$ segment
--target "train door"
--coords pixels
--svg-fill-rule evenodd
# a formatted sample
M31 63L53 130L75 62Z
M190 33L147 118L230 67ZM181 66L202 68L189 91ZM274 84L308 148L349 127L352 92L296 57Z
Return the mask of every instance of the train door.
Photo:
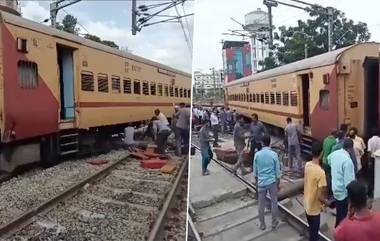
M74 102L75 104L74 95L74 66L73 55L74 49L62 46L57 46L58 63L59 67L60 77L60 95L61 111L60 116L61 120L73 120L75 117L75 111Z
M368 137L373 129L379 127L379 58L371 58L367 57L364 62L364 78L365 84L364 99L364 136Z
M310 105L309 90L310 84L309 79L309 75L307 74L303 74L302 76L301 74L302 88L302 98L303 108L303 123L305 127L309 127L310 125L310 111L309 107Z

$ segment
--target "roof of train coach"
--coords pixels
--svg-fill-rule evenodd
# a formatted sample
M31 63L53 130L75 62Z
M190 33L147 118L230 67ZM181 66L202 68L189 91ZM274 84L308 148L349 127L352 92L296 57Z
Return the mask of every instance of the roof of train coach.
M251 81L259 80L274 77L281 75L309 69L319 67L330 65L336 63L339 59L343 52L349 49L357 46L366 44L370 43L375 44L379 44L374 42L368 42L366 43L361 43L352 45L345 47L329 52L325 53L305 59L301 60L288 64L269 70L254 74L237 80L232 82L225 85L225 87L232 86Z
M82 45L96 49L109 53L147 64L180 74L191 78L191 74L159 63L139 56L121 51L85 38L72 34L62 31L56 29L49 26L44 25L6 12L0 11L2 20L7 23L26 28L35 31L40 32L52 36L57 37L71 41Z

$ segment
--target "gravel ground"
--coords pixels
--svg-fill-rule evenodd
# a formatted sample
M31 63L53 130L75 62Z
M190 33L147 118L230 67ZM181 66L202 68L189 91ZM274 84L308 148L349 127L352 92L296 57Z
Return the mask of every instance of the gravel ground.
M62 163L56 166L46 169L40 169L31 171L11 179L0 184L0 224L4 224L22 213L48 199L51 198L71 185L105 167L103 166L96 166L85 163L87 161L93 159L105 159L112 162L126 157L128 153L124 150L119 151L113 151L107 154L97 156L85 159L68 161Z
M169 175L165 175L155 171L149 171L140 167L138 161L129 158L128 160L119 165L107 176L91 185L87 185L80 193L70 199L63 202L45 214L36 217L32 223L7 240L8 241L94 241L133 241L142 241L146 239L164 201L166 193L170 190L175 174ZM186 216L186 205L184 211ZM185 229L186 220L183 225Z

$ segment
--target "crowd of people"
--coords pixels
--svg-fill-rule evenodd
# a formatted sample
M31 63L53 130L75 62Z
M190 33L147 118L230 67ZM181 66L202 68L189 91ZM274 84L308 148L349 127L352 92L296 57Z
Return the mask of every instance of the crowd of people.
M140 127L136 128L129 123L124 130L124 143L129 150L133 150L137 147L146 147L149 142L145 139L147 137L151 138L157 145L157 150L159 154L166 154L167 150L167 144L169 136L173 135L175 140L175 155L179 156L187 154L189 149L190 125L190 121L191 115L190 106L186 106L183 102L178 106L174 106L174 111L170 123L164 113L157 109L154 111L154 115L148 123L143 124ZM140 138L136 137L140 136Z
M336 241L355 241L359 240L366 241L380 241L380 214L370 210L371 206L367 205L367 197L373 197L374 179L374 153L380 149L380 139L378 130L373 130L372 136L368 141L368 148L355 127L348 128L345 124L341 125L339 130L334 130L324 139L323 143L313 142L311 149L311 160L305 163L301 156L302 129L300 124L293 122L289 116L286 121L284 144L287 148L291 171L298 173L304 177L304 206L309 227L309 241L317 241L321 217L321 213L328 207L336 209L336 217L334 237ZM228 109L222 108L218 111L215 107L212 111L196 108L193 111L193 120L202 125L199 134L199 138L201 146L202 164L202 175L209 175L208 165L212 157L211 140L214 147L218 146L218 132L224 132L232 130L234 144L237 156L237 160L233 168L236 174L239 168L243 175L252 170L258 189L259 217L261 230L266 230L264 215L265 201L268 193L271 198L272 228L276 228L278 224L278 214L277 199L282 171L282 164L277 153L270 148L271 138L264 124L260 122L257 114L253 114L250 120ZM253 165L251 170L245 170L243 164L244 160L243 155L247 146L249 151L249 155ZM209 135L212 131L214 139Z

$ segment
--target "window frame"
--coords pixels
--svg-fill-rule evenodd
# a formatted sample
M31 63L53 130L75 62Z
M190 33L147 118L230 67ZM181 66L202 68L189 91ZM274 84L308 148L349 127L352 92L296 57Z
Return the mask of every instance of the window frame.
M107 74L99 73L98 72L97 79L98 89L97 87L98 92L105 93L109 93L109 79ZM107 87L103 89L104 86L106 86ZM103 84L106 83L106 85ZM101 82L103 83L100 83Z

